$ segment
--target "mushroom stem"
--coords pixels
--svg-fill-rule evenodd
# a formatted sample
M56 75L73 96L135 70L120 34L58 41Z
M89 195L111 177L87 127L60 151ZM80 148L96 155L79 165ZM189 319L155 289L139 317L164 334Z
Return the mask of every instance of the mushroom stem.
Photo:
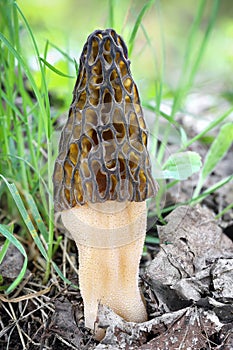
M77 245L79 252L79 277L80 289L84 304L85 325L93 330L97 315L98 303L100 302L108 306L115 312L127 321L136 322L143 322L147 320L147 315L145 306L138 285L139 264L142 252L146 230L146 202L127 202L122 203L111 201L95 205L86 205L79 207L77 206L72 209L62 213L62 221L73 237Z
M102 248L95 248L78 245L80 270L79 274L80 288L82 292L82 296L85 303L84 310L85 323L88 328L93 328L97 313L98 301L110 307L115 312L127 321L136 322L141 322L146 321L147 317L145 306L142 300L138 286L138 282L139 262L142 251L144 239L142 237L122 247L100 249Z

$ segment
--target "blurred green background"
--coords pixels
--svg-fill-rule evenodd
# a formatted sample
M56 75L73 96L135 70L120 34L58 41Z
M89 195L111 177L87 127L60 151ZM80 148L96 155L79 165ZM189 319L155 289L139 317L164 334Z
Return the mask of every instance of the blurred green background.
M152 6L146 12L138 31L134 48L130 57L133 76L138 85L142 99L154 99L156 87L155 81L159 79L163 81L163 93L164 97L168 96L177 86L184 57L184 49L193 19L197 10L198 0L162 0L153 2ZM27 18L39 44L42 53L47 40L66 52L78 61L83 46L88 35L95 29L109 27L112 22L117 32L124 38L127 44L138 14L148 1L131 0L133 1L117 0L113 1L101 0L97 1L83 0L18 0L19 5ZM195 82L195 88L206 86L213 94L228 90L229 96L233 89L231 76L233 68L233 2L226 0L221 0L217 20ZM49 88L56 91L58 95L68 98L69 90L71 93L74 80L70 78L67 86L67 80L49 71ZM74 64L67 67L63 57L53 48L49 47L48 61L64 72L75 75ZM193 51L193 56L200 45L202 36L214 1L207 0L203 19ZM24 46L30 56L31 44L24 28L25 33Z

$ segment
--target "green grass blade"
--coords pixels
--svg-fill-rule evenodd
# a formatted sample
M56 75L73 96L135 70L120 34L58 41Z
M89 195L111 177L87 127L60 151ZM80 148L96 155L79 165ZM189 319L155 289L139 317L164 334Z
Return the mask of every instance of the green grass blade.
M233 208L233 202L226 207L218 214L217 214L215 218L218 219Z
M175 114L180 105L182 99L186 89L186 82L191 63L190 60L193 55L193 47L195 43L197 34L198 33L198 29L200 25L206 2L205 0L200 0L199 5L197 9L196 15L191 26L187 41L182 69L180 76L180 80L179 80L177 92L174 98L172 109L172 116L173 118Z
M175 120L172 117L161 110L159 111L159 115L163 117L165 119L170 123L178 128L180 128L181 127L179 123ZM155 106L151 106L151 104L147 102L144 102L142 103L143 107L144 107L150 110L151 111L156 112L156 108Z
M228 118L233 111L233 107L231 107L231 108L224 113L224 114L219 117L214 119L204 130L190 140L185 144L183 146L180 150L180 151L184 150L194 143L195 142L204 136L210 131L219 126L219 124L223 122L224 120Z
M191 58L193 55L193 47L194 47L199 28L201 27L201 20L204 14L204 10L206 5L206 0L200 0L199 5L196 16L193 23L187 43L186 48L185 59L182 70L179 85L179 87L175 96L172 108L172 118L179 108L185 96L193 84L196 74L198 70L208 43L211 34L215 23L218 11L219 4L219 0L214 0L213 3L212 8L204 35L201 43L196 55L191 62Z
M213 29L217 15L219 6L219 0L214 0L214 2L212 6L212 10L208 24L206 31L199 50L199 54L198 54L191 71L189 81L188 83L190 87L193 83L194 78L199 67L209 40L210 35Z
M4 225L0 224L0 231L3 236L7 238L7 240L15 246L25 258L24 261L22 268L18 276L17 277L11 285L7 288L6 293L7 294L11 293L18 285L22 280L25 274L27 267L28 260L26 252L23 246L22 245L15 237Z
M1 264L7 252L8 248L10 244L10 240L6 239L4 243L1 247L0 254L0 264Z
M47 185L45 181L42 176L38 173L37 169L34 168L31 163L30 163L25 159L21 157L15 155L9 154L5 153L7 154L0 155L0 159L3 158L1 159L7 158L5 159L12 158L17 159L25 163L29 168L33 170L33 172L37 174L37 175L44 187L44 188L48 194L49 192L49 190ZM13 180L13 178L11 175L11 179Z
M79 65L75 58L74 58L73 62L74 60L74 62L76 74L78 76L79 69Z
M20 111L15 104L11 101L9 99L4 91L2 89L1 94L1 95L4 100L8 105L15 113L23 123L26 123L27 122L25 117Z
M189 66L193 51L193 47L195 44L196 38L203 14L206 4L206 0L200 0L196 15L192 24L189 35L188 36L186 50L185 52L183 68L181 74L181 79L185 79Z
M147 235L145 239L145 242L149 244L158 244L160 243L160 239L158 237L150 236L152 235Z
M109 12L108 16L109 20L109 26L110 28L114 28L114 6L115 0L109 0Z
M184 205L195 205L200 202L211 194L215 192L222 187L233 180L233 175L231 175L221 180L206 190L196 197L194 199L194 197L190 200L180 203L164 208L160 211L164 214L173 210L179 206Z
M144 5L137 18L131 34L128 45L128 49L129 57L131 56L133 49L136 36L137 33L140 25L145 14L149 8L153 5L154 1L155 0L150 0Z
M159 122L161 101L162 101L163 89L164 73L165 51L165 43L164 39L162 18L161 11L160 0L157 0L155 3L156 8L155 11L155 21L158 22L159 31L157 40L159 42L158 45L161 49L157 51L154 46L151 40L143 23L141 23L141 27L151 52L154 58L154 64L153 68L155 69L154 76L154 81L155 99L154 97L155 107L154 109L155 117L153 129L153 135L156 135L151 141L151 153L152 157L155 157L157 153L158 143Z
M156 58L156 70L158 73L158 78L155 82L156 92L155 100L156 104L157 123L158 124L160 113L160 108L162 100L163 94L163 90L165 71L166 54L165 45L165 40L164 35L165 31L163 27L163 20L161 8L161 2L162 1L158 0L156 2L156 21L158 21L159 27L160 28L158 37L160 50L159 49L160 55L160 57L157 56L157 53L155 54Z
M43 236L46 242L48 242L48 234L47 229L39 212L35 202L33 198L29 193L25 193L26 200L31 212L34 219L36 223L39 230Z
M48 41L48 45L52 47L56 50L65 58L66 58L69 62L74 63L74 59L70 57L70 55L68 54L53 43L50 41Z
M51 261L50 260L46 251L38 235L34 225L33 224L29 216L15 184L10 184L5 177L0 174L0 176L3 180L8 188L22 217L25 224L28 229L29 232L36 244L40 252L45 259L47 261ZM71 284L71 282L67 279L64 276L56 264L53 261L51 262L55 270L58 274L66 283ZM42 223L39 223L40 217L36 214L35 218L33 215L33 217L42 230L43 231L45 230L44 226L42 229ZM33 206L30 196L31 195L27 195L29 199L29 204L30 202ZM36 210L35 207L31 212L35 214Z
M193 197L189 203L194 204L200 202L210 194L216 191L222 187L226 184L233 180L233 175L231 175L219 181L212 186L210 187L199 195L195 197L193 195Z
M53 129L52 126L52 119L50 113L50 107L48 89L46 81L46 71L40 59L39 50L35 38L28 22L18 5L14 3L17 10L21 16L31 38L33 44L40 68L41 78L42 91L36 95L40 108L43 118L44 126L41 122L41 118L38 128L38 133L40 136L40 141L42 138L42 128L46 129L45 130L47 145L47 153L48 157L47 162L48 166L47 169L47 173L49 193L51 194L53 189L52 182L52 171L51 167L52 157L51 138ZM53 217L54 214L53 209L53 201L51 196L49 195L48 202L49 209L48 211L49 223L49 227L48 252L48 256L47 263L44 280L45 282L48 280L50 272L50 263L52 259L53 245L54 234ZM46 44L46 48L48 48L48 44ZM38 151L38 157L39 155L39 149Z
M31 220L29 214L28 214L20 195L15 185L16 184L10 184L4 176L0 174L0 176L3 180L7 186L18 209L27 228L31 236L35 242L40 252L45 259L46 260L48 260L48 257L44 247Z
M75 285L64 276L61 271L56 264L57 263L52 262L52 265L54 269L62 280L69 285L71 285L73 288L78 289L79 289L79 287Z
M6 291L6 295L12 292L18 285L22 280L25 274L27 266L28 260L26 252L23 246L22 245L15 237L5 226L5 225L0 224L0 231L3 236L7 238L0 253L0 264L4 258L5 254L3 254L3 250L5 251L8 247L11 242L21 253L25 258L23 266L20 273L16 279L14 281L8 288ZM62 280L69 285L71 285L75 288L78 289L77 285L73 285L67 278L66 279L58 267L53 261L52 264L54 268L54 269ZM5 249L3 249L4 247L5 245Z
M21 55L16 51L12 45L5 36L1 33L0 34L0 39L5 45L12 54L17 60L22 67L23 67L25 74L27 77L29 81L36 96L42 115L44 119L45 124L46 126L46 111L42 101L40 92L36 84L29 67L26 63ZM46 135L48 138L48 130L49 129L45 128Z
M27 20L17 3L15 1L15 6L17 10L20 14L23 20L31 38L36 54L38 61L40 69L42 82L43 93L45 101L45 106L46 114L48 117L46 121L47 122L46 125L48 129L48 138L50 138L51 132L50 110L50 106L47 87L45 76L45 75L40 59L39 50L34 36L29 24Z
M75 78L75 76L68 75L62 72L49 63L48 61L41 57L40 56L40 60L52 71L58 75L63 77L70 78Z

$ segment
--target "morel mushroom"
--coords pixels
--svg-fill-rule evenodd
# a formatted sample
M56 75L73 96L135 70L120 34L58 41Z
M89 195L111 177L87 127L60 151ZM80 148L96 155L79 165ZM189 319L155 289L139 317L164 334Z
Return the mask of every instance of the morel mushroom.
M70 108L68 120L62 132L59 147L59 154L56 160L53 179L54 187L55 210L60 211L63 223L76 242L79 253L79 277L80 289L84 304L85 325L93 329L97 314L98 302L106 304L127 321L142 322L147 319L146 308L138 287L139 264L146 231L146 199L155 196L157 188L151 173L151 166L147 148L147 132L137 89L130 71L126 45L120 36L112 29L94 31L89 37L81 55L78 78L74 90L74 97Z

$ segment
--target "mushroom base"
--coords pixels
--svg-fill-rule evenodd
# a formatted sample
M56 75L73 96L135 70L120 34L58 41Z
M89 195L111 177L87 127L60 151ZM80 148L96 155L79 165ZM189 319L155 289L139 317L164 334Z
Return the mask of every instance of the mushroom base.
M108 306L116 313L127 321L134 322L143 322L147 320L147 313L138 285L138 280L139 264L144 242L144 237L141 238L125 246L112 249L98 249L78 245L79 255L79 277L80 289L84 304L84 314L86 327L93 329L96 320L98 305L99 302Z

